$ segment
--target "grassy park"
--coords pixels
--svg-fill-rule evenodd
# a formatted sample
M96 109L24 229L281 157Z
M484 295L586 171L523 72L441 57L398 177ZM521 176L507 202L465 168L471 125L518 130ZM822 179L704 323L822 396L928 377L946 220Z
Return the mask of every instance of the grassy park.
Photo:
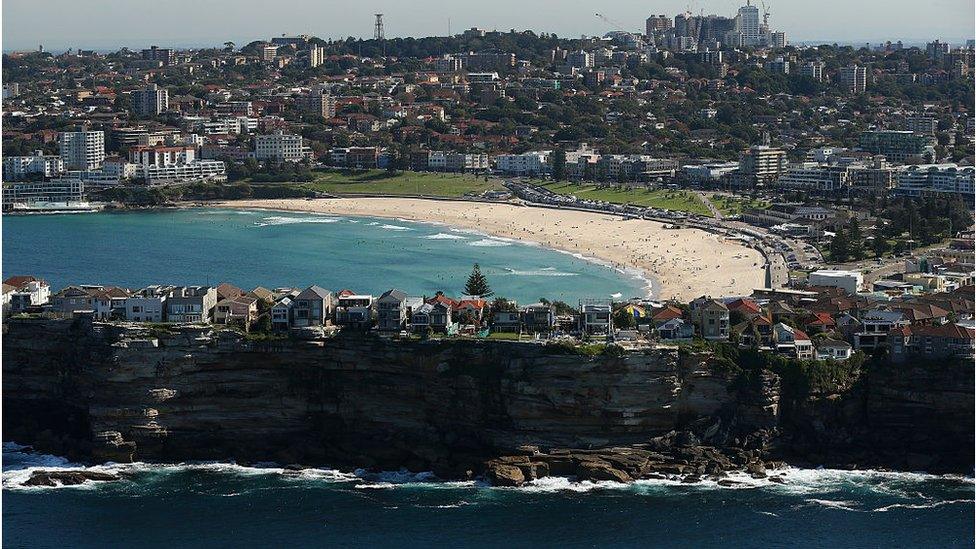
M315 172L316 180L300 185L315 191L338 195L362 193L392 195L415 195L457 197L469 194L479 194L485 191L503 189L500 180L492 179L487 180L482 176L448 173L433 173L404 171L390 172L383 170L324 170Z
M616 187L603 187L587 184L581 184L562 182L548 182L541 184L555 193L575 196L581 199L605 201L610 203L629 204L693 213L707 216L711 214L703 203L690 191L667 189L655 189Z

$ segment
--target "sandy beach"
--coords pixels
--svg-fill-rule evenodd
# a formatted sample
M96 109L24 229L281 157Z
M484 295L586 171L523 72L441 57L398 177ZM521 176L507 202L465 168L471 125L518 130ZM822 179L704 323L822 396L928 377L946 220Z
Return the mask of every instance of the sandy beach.
M254 208L388 218L441 223L460 228L479 230L490 235L533 243L601 260L621 269L637 269L655 280L659 288L653 298L690 300L702 295L719 296L748 295L754 288L764 286L764 259L760 253L735 241L697 229L669 229L657 222L622 218L605 214L504 204L398 198L304 199L241 200L218 203L219 208Z

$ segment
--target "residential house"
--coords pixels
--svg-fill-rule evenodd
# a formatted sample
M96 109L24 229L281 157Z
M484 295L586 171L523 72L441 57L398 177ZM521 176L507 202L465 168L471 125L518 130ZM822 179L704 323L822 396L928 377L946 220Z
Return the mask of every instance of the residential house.
M659 328L661 325L671 320L678 318L682 318L683 314L682 310L675 306L668 304L654 312L651 316L651 320L654 325Z
M166 321L179 323L200 322L209 323L215 306L217 302L217 288L206 286L174 287L166 301Z
M223 298L216 302L213 315L215 324L236 324L241 326L247 331L256 320L259 312L258 307L258 298L246 295L239 295L235 297Z
M245 294L244 290L231 284L225 282L218 285L216 289L218 300L234 298L241 296Z
M772 347L772 328L773 324L770 317L759 315L734 325L731 330L734 339L738 341L739 345L745 347L768 349Z
M513 307L507 310L495 310L492 314L492 331L497 332L519 332L521 327L521 313L517 308Z
M540 303L529 304L521 309L521 323L525 332L532 333L548 334L553 332L556 322L554 307L550 304Z
M694 326L691 322L679 317L673 318L664 322L657 327L658 334L661 339L667 341L689 341L693 339L695 330Z
M291 297L285 296L272 306L270 313L271 315L271 326L273 331L286 331L291 327L292 319L291 313L292 309L293 301Z
M703 297L692 302L691 307L692 318L697 325L702 338L710 340L725 340L729 339L730 319L729 310L726 305L719 301Z
M407 294L401 290L395 289L391 289L384 293L376 300L377 316L377 326L380 331L399 331L405 328L409 319L408 312L405 302L407 299Z
M454 308L458 313L461 323L470 324L481 325L483 319L484 311L487 307L487 301L479 298L462 298Z
M442 333L451 334L456 332L458 325L452 320L452 308L444 302L437 301L433 302L430 301L413 310L410 321L412 330L416 333L424 333L431 331Z
M116 287L90 286L68 286L55 294L51 300L53 311L69 314L79 311L92 311L96 319L108 319L117 316L124 316L124 303L129 294L127 290Z
M50 287L46 281L32 276L12 276L5 280L3 283L14 288L9 297L9 310L16 313L24 311L31 307L43 305L49 302L51 293Z
M731 314L736 313L747 319L748 319L763 313L757 302L749 298L739 298L727 303L726 306Z
M2 312L5 316L9 312L11 299L13 294L16 289L15 287L4 283L2 286Z
M860 331L856 332L853 339L855 349L874 349L886 345L888 338L888 332L894 328L908 326L911 322L899 311L891 311L876 309L862 314Z
M338 294L336 301L335 317L337 325L352 328L367 329L372 326L373 318L373 310L374 296L365 294L357 294L344 290Z
M957 358L967 360L970 367L976 351L976 331L972 328L954 324L935 325L901 326L892 329L889 333L888 343L892 362L900 363L916 357L927 359L940 359Z
M275 293L264 287L259 286L246 293L246 295L253 297L264 303L269 305L275 303ZM219 292L219 286L218 288L218 294Z
M68 286L55 293L51 298L52 311L56 312L70 314L79 311L85 311L94 310L93 297L92 293L88 289L77 286Z
M919 324L936 325L944 324L948 321L949 311L930 303L924 303L911 302L892 306L892 309L902 313L907 320L913 325Z
M294 298L292 308L292 325L296 327L323 326L331 319L334 308L332 293L328 290L315 285L305 289Z
M166 315L166 304L171 288L167 286L152 285L135 292L124 300L124 315L127 320L138 322L164 322Z
M608 303L580 303L579 329L581 333L589 335L607 335L611 334L613 329L612 322L611 305Z
M782 353L801 360L808 360L814 358L814 349L811 338L804 332L783 323L778 323L773 326L773 342L777 352Z
M803 320L802 324L806 331L813 334L829 332L833 331L836 327L836 323L830 314L825 312L816 312Z
M853 348L848 342L831 339L828 339L817 342L816 347L816 351L817 359L822 360L827 360L844 361L848 359L852 356Z

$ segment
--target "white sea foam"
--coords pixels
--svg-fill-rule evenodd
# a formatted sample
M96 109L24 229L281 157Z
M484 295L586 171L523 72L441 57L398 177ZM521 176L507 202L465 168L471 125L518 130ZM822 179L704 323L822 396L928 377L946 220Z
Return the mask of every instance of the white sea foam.
M406 231L413 230L412 228L397 225L385 224L380 226L380 228L388 230L402 231Z
M335 223L341 220L342 218L315 216L297 217L275 216L263 217L262 221L256 222L253 224L259 227L298 224L320 224Z
M509 246L513 243L502 240L494 238L486 238L476 241L471 242L467 245L477 247L496 247Z
M482 231L474 229L470 229L454 227L450 227L452 228L448 229L452 232L476 236L488 237L489 235Z
M523 276L563 277L579 276L575 273L559 271L552 267L546 267L546 268L523 270L519 270L506 268L504 274Z
M466 237L458 235L446 233L436 233L438 234L429 235L422 237L430 240L466 240Z

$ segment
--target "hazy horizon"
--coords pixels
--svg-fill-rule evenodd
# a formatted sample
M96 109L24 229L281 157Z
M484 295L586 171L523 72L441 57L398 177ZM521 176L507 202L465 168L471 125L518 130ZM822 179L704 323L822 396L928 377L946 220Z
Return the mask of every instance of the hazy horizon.
M651 8L635 0L621 0L606 6L572 0L537 0L533 9L526 11L524 2L497 0L491 3L463 1L417 0L409 3L382 0L366 3L297 1L272 11L265 2L242 0L235 2L172 0L166 3L146 3L133 10L132 3L119 0L94 0L87 2L48 0L42 10L35 1L7 0L3 4L3 51L35 49L40 45L51 52L77 48L104 50L145 47L152 44L176 47L213 47L229 40L239 45L280 35L311 34L327 40L351 37L372 38L374 12L384 12L386 37L420 37L456 34L471 26L506 32L510 29L552 33L565 38L603 34L620 26L620 30L641 31L647 16L662 13L671 17L689 7L687 0L664 0ZM785 31L790 42L810 42L856 44L901 40L917 44L937 38L959 44L974 36L973 24L976 8L971 0L934 0L921 9L905 1L864 0L858 4L843 0L823 0L816 3L768 1L772 29ZM732 16L745 0L718 0L706 3L691 2L691 12ZM594 16L597 8L618 25L608 23ZM143 35L135 31L143 26L148 30Z

